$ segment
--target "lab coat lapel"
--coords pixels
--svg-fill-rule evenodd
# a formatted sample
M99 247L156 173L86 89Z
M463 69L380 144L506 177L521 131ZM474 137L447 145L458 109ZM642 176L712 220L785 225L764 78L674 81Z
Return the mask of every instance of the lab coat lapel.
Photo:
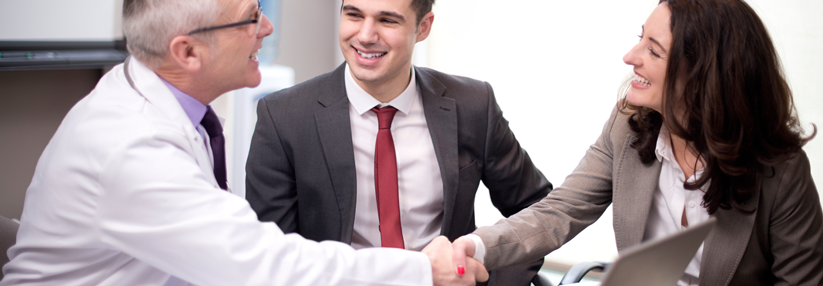
M199 132L194 127L180 104L168 88L162 81L156 73L132 57L129 62L128 71L131 78L134 83L135 87L144 98L170 120L179 124L190 144L189 148L194 156L199 166L204 173L209 174L207 177L212 185L219 187L214 177L211 156L211 152L207 149L208 139L201 137Z
M439 166L443 183L444 201L444 218L441 233L445 235L450 228L458 187L459 172L458 159L458 127L456 105L455 100L444 96L446 91L445 86L423 69L415 68L421 94L423 109Z
M348 243L351 239L352 232L354 225L354 218L356 203L356 173L350 120L349 115L349 103L345 87L344 78L345 64L337 68L332 75L334 82L328 85L318 86L318 102L325 107L314 114L317 130L337 201L341 219L341 241Z
M634 137L628 136L622 144L617 146L619 152L614 155L615 164L613 178L614 182L613 197L613 212L620 215L614 215L614 227L617 246L621 250L641 243L643 238L647 221L653 198L653 194L658 184L662 164L655 159L651 165L642 164L635 150L629 146Z

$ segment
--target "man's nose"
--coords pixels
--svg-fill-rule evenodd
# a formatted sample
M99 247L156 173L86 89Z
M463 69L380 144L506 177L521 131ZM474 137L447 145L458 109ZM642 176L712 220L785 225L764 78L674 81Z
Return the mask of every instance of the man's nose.
M263 14L261 20L263 21L261 24L260 30L258 32L258 37L262 38L270 35L273 33L274 29L273 25L267 17Z
M377 31L376 22L372 19L366 18L363 22L358 33L357 37L358 41L362 44L369 44L378 42L379 36Z

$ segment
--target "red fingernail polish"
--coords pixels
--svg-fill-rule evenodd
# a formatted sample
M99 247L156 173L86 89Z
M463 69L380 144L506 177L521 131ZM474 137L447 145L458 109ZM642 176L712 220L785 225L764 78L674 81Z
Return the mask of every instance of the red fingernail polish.
M463 266L457 266L457 269L458 275L463 275L465 272L465 267Z

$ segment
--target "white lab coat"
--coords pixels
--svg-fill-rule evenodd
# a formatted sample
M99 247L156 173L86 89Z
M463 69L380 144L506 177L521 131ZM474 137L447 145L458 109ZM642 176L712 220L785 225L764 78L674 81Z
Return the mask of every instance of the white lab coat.
M93 91L70 110L39 159L32 182L28 189L16 244L8 252L11 261L3 268L5 278L0 285L164 285L174 276L197 285L430 285L432 281L430 264L425 254L394 249L368 249L356 251L348 245L330 241L318 243L306 240L295 234L284 235L274 223L261 223L245 200L218 188L212 172L211 160L202 138L169 90L155 73L136 60L132 60L128 69L139 94L127 82L122 65L118 65L103 77Z

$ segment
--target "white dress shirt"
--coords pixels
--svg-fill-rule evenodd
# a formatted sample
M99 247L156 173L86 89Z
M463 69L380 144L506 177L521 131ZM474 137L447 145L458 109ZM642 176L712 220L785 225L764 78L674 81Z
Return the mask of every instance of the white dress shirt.
M93 91L70 110L39 159L32 182L27 191L16 244L9 249L10 262L3 267L4 277L0 285L163 285L171 282L204 285L432 285L431 266L425 254L394 249L376 248L355 251L350 245L332 241L316 242L305 239L296 234L285 234L273 223L260 223L246 200L218 188L212 170L212 164L202 138L170 91L155 73L133 59L128 69L137 89L128 84L123 65L116 66L102 78Z
M665 237L684 229L681 225L681 219L685 208L686 217L689 225L695 225L706 220L710 217L706 208L702 206L703 196L710 183L705 184L700 190L686 190L683 185L687 178L675 158L673 153L669 131L663 125L659 134L655 151L657 159L662 163L658 187L655 191L644 235L644 241ZM695 286L699 284L699 272L703 249L703 243L687 267L683 277L678 281L677 286L691 285ZM702 174L703 168L695 172L687 181L692 183Z
M657 158L662 164L658 187L655 191L643 241L665 237L683 229L681 222L684 206L686 206L686 215L689 225L695 225L706 220L710 217L706 208L702 206L702 200L705 190L709 187L708 183L699 190L690 191L684 188L685 175L679 165L675 160L671 147L669 133L664 125L659 134L655 151ZM699 286L699 272L703 249L702 243L696 254L687 267L683 277L677 282L677 286ZM485 256L485 246L481 238L473 233L466 236L474 241L476 251L473 258L483 263ZM691 183L702 173L702 169L697 171L688 179Z
M352 244L355 249L381 246L375 189L374 168L374 153L378 128L378 120L376 114L370 111L375 106L392 106L398 110L391 125L391 130L396 152L398 176L398 189L400 216L405 248L412 250L421 250L434 238L440 234L443 216L443 186L440 171L433 144L424 113L419 89L417 85L413 68L410 82L404 91L389 103L383 104L369 94L355 82L347 64L345 74L345 84L348 98L350 102L350 116L356 173L356 205Z

